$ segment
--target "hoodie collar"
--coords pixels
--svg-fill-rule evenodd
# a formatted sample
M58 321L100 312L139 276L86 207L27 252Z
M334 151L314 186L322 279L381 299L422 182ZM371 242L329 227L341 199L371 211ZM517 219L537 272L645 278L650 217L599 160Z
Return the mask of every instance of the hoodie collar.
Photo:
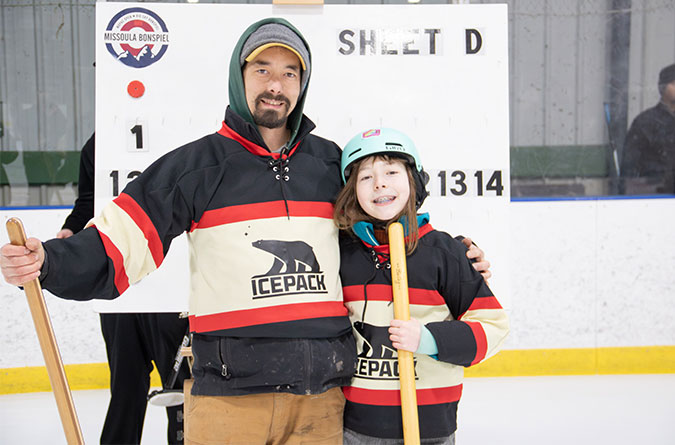
M217 132L220 134L231 139L235 140L241 144L254 154L263 155L279 155L279 153L274 153L269 150L262 138L255 125L246 121L228 105L222 128ZM315 128L315 125L310 119L303 115L294 144L289 146L292 153L300 142Z
M263 25L270 23L277 23L285 26L298 35L305 45L311 61L311 54L308 44L300 32L286 20L279 18L266 18L253 24L246 29L239 39L232 53L229 70L229 99L230 105L228 109L240 116L243 120L252 126L242 136L264 147L265 145L254 121L246 100L240 57L244 44L250 35ZM289 115L287 125L291 132L289 146L295 145L296 141L301 140L301 131L305 118L303 114L304 105L309 83L309 78L308 83L298 99L295 108Z

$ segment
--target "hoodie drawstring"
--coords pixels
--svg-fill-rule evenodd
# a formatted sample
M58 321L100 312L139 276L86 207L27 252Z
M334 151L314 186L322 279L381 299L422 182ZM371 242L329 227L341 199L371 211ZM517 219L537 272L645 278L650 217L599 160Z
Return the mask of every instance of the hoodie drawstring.
M283 183L289 181L290 177L288 173L290 169L288 165L290 161L289 160L286 153L288 147L284 147L281 152L281 156L276 159L269 159L268 165L272 170L275 174L275 178L280 184L282 196L284 201L285 207L287 214L287 218L290 219L290 211L289 211L287 198L285 194L285 189Z
M361 321L365 323L365 316L368 302L367 287L368 284L373 281L379 269L391 269L391 264L389 260L389 254L383 253L378 254L374 249L371 249L371 256L375 264L375 267L369 279L365 282L363 286L364 298L364 305L362 313L362 317ZM382 256L384 258L384 262L379 261L379 256Z

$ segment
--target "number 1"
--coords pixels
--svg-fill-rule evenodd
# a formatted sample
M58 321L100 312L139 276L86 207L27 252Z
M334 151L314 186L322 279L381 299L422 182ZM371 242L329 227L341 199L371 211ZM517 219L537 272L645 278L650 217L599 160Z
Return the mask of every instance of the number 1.
M136 136L136 148L142 150L143 146L142 125L138 124L131 128L130 132Z

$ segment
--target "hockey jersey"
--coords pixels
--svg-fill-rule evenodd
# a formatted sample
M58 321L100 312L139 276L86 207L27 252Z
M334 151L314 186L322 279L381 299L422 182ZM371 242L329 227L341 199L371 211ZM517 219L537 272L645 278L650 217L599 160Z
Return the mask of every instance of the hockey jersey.
M508 333L507 315L478 272L474 270L466 256L466 247L444 232L435 231L429 223L420 227L419 247L406 259L411 317L417 319L430 330L438 347L438 357L414 353L416 386L421 438L447 437L455 431L457 405L462 393L463 368L480 362L495 354ZM398 375L397 353L389 339L388 327L393 317L391 278L388 259L389 245L373 245L345 234L341 238L341 273L345 303L349 308L357 344L358 360L356 373L350 385L343 388L346 398L345 427L365 435L387 438L403 438Z

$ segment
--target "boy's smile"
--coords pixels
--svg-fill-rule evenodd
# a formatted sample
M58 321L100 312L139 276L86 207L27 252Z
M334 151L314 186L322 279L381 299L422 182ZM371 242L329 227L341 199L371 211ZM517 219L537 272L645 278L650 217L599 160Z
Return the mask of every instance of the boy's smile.
M410 195L410 188L407 171L404 162L396 159L387 161L377 157L364 161L361 165L357 175L356 193L358 201L361 207L369 216L382 221L389 221L397 217L405 207Z

